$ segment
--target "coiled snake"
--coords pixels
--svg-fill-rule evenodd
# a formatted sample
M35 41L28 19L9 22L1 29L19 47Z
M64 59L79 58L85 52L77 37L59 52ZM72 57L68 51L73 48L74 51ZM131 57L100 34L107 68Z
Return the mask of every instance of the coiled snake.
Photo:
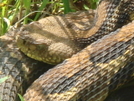
M134 44L134 23L129 15L133 14L134 8L134 0L101 0L99 4L98 10L96 14L95 22L93 23L92 28L89 27L88 29L82 28L83 29L76 28L76 32L78 30L82 31L78 34L74 33L70 34L65 33L70 40L73 48L77 50L74 52L70 51L65 52L75 53L77 51L79 51L78 53L67 59L62 63L51 69L44 74L33 83L27 91L24 97L26 101L102 101L107 97L108 93L116 89L122 85L132 80L133 78L134 64L133 60L134 50L133 46ZM32 38L29 34L28 26L27 26L16 33L18 33L18 41L17 41L19 48L29 56L36 59L38 58L36 52L31 52L36 48L33 43L34 41L36 45L39 41L46 45L49 45L53 43L51 40L46 41L42 40L37 40L33 41ZM57 62L57 58L59 55L54 56L55 59L50 58L49 62L46 58L46 54L44 57L39 58L39 60L44 61L49 63L58 63L63 60L59 58ZM66 43L65 37L61 37L58 43L62 42L62 38L65 40L64 43L67 47L69 42ZM26 69L27 65L22 67L26 68L25 69L24 76L25 79L29 70ZM40 21L34 24L40 25ZM31 48L27 48L26 44L28 44ZM39 47L42 48L42 44L39 43ZM55 38L56 42L59 36ZM7 39L1 37L2 40ZM4 48L1 48L1 51L3 51ZM50 39L55 37L48 37ZM52 53L47 56L50 57ZM17 82L21 81L19 78ZM34 30L36 30L41 27L36 27L38 28ZM10 44L7 46L10 48ZM12 49L18 49L17 47ZM12 53L11 56L15 56ZM2 100L5 101L10 101L8 100ZM39 33L42 35L44 33ZM30 39L32 41L27 41ZM24 45L25 49L23 51ZM60 53L64 52L62 50ZM35 62L37 66L38 63ZM4 54L3 56L7 57ZM25 64L25 61L22 62ZM49 44L46 42L50 42ZM33 45L32 47L29 45ZM31 58L26 57L29 59ZM64 48L67 49L69 48Z

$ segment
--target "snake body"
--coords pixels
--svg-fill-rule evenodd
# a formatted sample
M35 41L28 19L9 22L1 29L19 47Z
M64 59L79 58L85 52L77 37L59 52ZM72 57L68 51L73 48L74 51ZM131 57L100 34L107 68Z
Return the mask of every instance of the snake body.
M133 48L134 40L134 22L131 22L133 23L127 25L116 31L111 33L108 35L85 48L81 51L70 58L66 60L61 64L50 70L35 81L30 88L29 88L24 96L26 100L27 101L103 101L111 90L115 89L126 82L126 80L128 80L133 77L134 65L133 60L134 62L133 54L134 56L134 46ZM39 95L37 96L34 95Z
M18 93L22 95L26 92L25 91L31 83L43 73L47 70L51 68L53 66L37 61L36 61L28 57L21 52L17 46L16 38L21 29L19 28L20 29L11 30L3 36L0 36L0 79L5 78L3 77L8 77L8 78L5 82L1 83L0 84L0 100L5 101L20 101L18 95ZM92 12L88 11L84 12L79 12L68 14L64 16L63 16L60 18L66 19L71 22L70 23L70 24L73 22L86 26L88 26L83 23L86 21L89 21L88 24L89 26L92 21L90 21L89 16L93 17ZM85 20L84 21L78 20L83 17L81 16L85 16L83 20ZM77 19L73 19L76 17L77 17ZM73 30L74 29L75 31L75 28L71 29Z
M77 35L74 40L78 42L78 46L84 48L84 49L63 62L43 75L33 83L31 87L29 88L24 96L27 101L102 101L107 97L108 93L114 90L133 78L134 62L133 64L134 57L133 59L134 51L133 45L134 43L134 22L129 22L129 14L133 13L134 1L132 0L101 0L98 8L97 19L94 25L90 30L86 30L87 33L82 36Z
M25 91L30 84L37 78L38 78L40 74L41 74L51 67L53 66L48 65L38 61L36 61L28 57L21 52L19 50L16 43L15 37L18 30L10 31L8 32L10 33L6 33L6 35L0 37L0 79L5 78L3 77L8 77L8 79L4 82L0 83L0 100L3 101L20 101L18 95L18 93L22 95L26 92ZM39 68L41 69L38 69Z
M26 55L37 60L46 62L47 63L52 64L56 64L61 62L67 58L71 57L72 55L76 53L82 49L79 44L73 41L75 40L77 36L81 36L86 32L85 29L88 28L90 29L91 24L92 26L93 20L94 12L89 11L81 13L77 12L76 15L72 15L71 17L67 15L65 17L59 16L53 16L42 19L36 22L34 22L28 25L23 26L18 33L19 36L17 40L18 40L17 45L18 43L18 46L22 52L26 53ZM83 19L83 21L80 20Z
M117 29L129 22L130 16L129 12L132 12L129 9L133 8L127 5L131 5L129 0L126 1L122 0L110 0L112 1L106 0L102 0L99 5L97 9L97 12L95 16L94 21L94 22L90 24L94 27L92 28L89 26L85 28L78 27L76 26L75 30L72 30L72 28L68 21L64 19L61 19L61 17L53 17L53 19L50 18L42 19L29 25L26 25L19 34L18 41L18 45L21 50L22 51L28 56L37 60L52 64L56 64L61 62L67 58L71 57L74 54L78 52L88 45L104 36ZM89 16L89 17L92 21L94 19ZM56 21L58 25L54 25ZM51 31L47 32L49 28L50 30ZM63 26L68 26L67 28ZM48 26L45 25L48 23ZM60 29L58 30L55 29Z
M75 26L77 31L81 31L84 33L72 34L74 35L69 34L67 38L70 38L72 43L79 43L75 45L76 49L78 53L67 59L60 64L55 67L44 74L33 83L27 91L24 97L26 101L102 101L105 99L109 92L116 89L130 80L133 79L134 63L133 64L134 57L133 59L134 52L133 54L134 48L133 49L134 41L134 22L130 22L129 14L133 13L133 8L134 0L101 0L98 8L98 12L96 16L97 21L95 23L93 28L90 27L87 29L84 28L80 29ZM1 52L1 71L2 77L6 75L9 76L10 74L9 80L0 85L1 89L1 97L3 101L17 101L16 96L16 92L17 93L20 86L29 82L30 78L34 72L41 63L36 61L29 58L19 51L16 45L16 38L14 43L12 40L17 37L15 37L16 34L18 39L17 43L21 50L26 44L20 48L24 43L28 43L30 46L29 50L26 46L26 52L32 52L36 48L37 44L42 48L42 46L40 46L40 42L48 45L46 41L38 40L34 40L31 36L29 37L30 30L27 25L20 30L12 37L10 36L6 36L0 37L0 44L2 45ZM19 66L15 63L13 66L9 65L14 69L8 70L6 69L10 69L8 64L10 59L16 59L17 63L23 66ZM52 59L53 58L47 59L50 61L42 60L47 57L41 57L41 61L45 61L49 63L57 63L62 61L64 59L59 59L58 62ZM38 27L38 21L36 26L32 26L37 30L43 27ZM6 88L12 92L9 93L7 92ZM10 57L6 63L6 57ZM40 58L37 54L35 59ZM29 53L29 56L33 56L33 54ZM4 55L6 52L11 54ZM21 80L18 83L18 78ZM103 12L100 11L102 7ZM7 46L3 43L6 42ZM11 65L14 61L11 61ZM31 64L35 62L35 65ZM110 13L114 13L113 15ZM24 33L24 35L20 33ZM11 84L12 86L8 86ZM48 44L51 45L52 43ZM43 33L40 34L43 35Z

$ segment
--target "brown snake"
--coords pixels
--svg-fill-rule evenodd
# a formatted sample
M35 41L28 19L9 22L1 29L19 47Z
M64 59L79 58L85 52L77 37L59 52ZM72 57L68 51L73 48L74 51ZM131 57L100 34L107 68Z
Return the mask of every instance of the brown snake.
M133 76L134 66L133 60L134 62L133 54L134 50L133 46L134 42L134 26L134 22L130 24L129 24L101 39L92 44L77 54L66 60L61 64L50 70L35 81L30 88L29 88L24 96L26 100L27 101L103 101L110 91L120 86L120 84L123 84Z
M129 17L127 13L133 12L133 8L134 0L102 0L99 7L103 6L103 12L98 13L98 17L94 27L86 32L91 34L86 34L82 36L77 36L75 42L78 42L78 46L82 47L86 47L81 51L71 57L71 58L67 59L61 64L50 70L33 83L31 87L29 88L24 96L26 101L102 101L105 99L109 92L123 84L129 79L130 81L133 75L134 67L133 59L134 51L133 45L134 43L134 21L127 24L129 21L128 19ZM113 16L109 13L114 13ZM114 17L116 19L109 19ZM105 15L100 15L104 13ZM102 38L102 33L104 37ZM98 38L102 39L97 40Z
M15 29L17 30L10 31L4 35L2 36L0 36L0 79L6 76L10 77L5 81L6 82L0 83L0 100L5 101L20 101L17 94L18 93L22 95L23 95L28 86L40 75L47 70L50 69L51 66L38 61L36 61L24 55L18 48L16 44L16 37L18 34L16 33L20 32L20 29ZM71 25L73 21L76 23L76 26L83 25L85 26L90 25L91 20L93 17L92 12L88 11L83 11L85 12L81 12L71 13L64 16L61 16L61 19L65 19L70 22ZM62 24L59 26L64 26L66 30L68 28L65 26L69 24L67 23L61 23ZM72 26L72 31L75 30L75 25ZM49 17L50 19L50 20L54 17ZM53 24L57 24L55 21ZM83 18L82 21L79 19ZM76 18L77 16L77 19L73 19ZM89 20L89 23L86 22L88 22ZM84 24L87 23L86 25ZM50 30L49 28L48 31ZM60 30L62 31L61 28ZM83 17L84 15L84 19Z
M98 9L98 13L96 14L97 20L95 23L94 27L89 30L87 32L84 36L82 32L82 36L76 35L75 38L70 37L74 42L78 42L77 45L82 48L85 47L83 50L74 55L70 58L65 60L62 64L60 64L43 75L33 83L31 87L29 88L24 96L27 101L102 101L105 99L109 92L117 88L121 85L125 83L127 79L131 80L134 68L133 60L134 50L133 46L134 42L134 22L127 24L129 22L129 14L133 13L134 1L132 0L101 0ZM128 24L125 26L123 25Z
M128 6L130 1L118 0L120 1L112 0L113 1L106 0L102 0L99 5L98 10L95 16L96 16L93 23L92 24L93 28L88 27L84 28L80 28L76 26L75 30L72 30L72 28L67 21L58 16L39 20L38 22L31 23L30 25L26 25L22 27L20 32L19 33L18 41L18 45L23 52L30 57L35 59L41 61L52 64L56 64L61 62L67 58L71 57L74 54L81 50L85 47L98 39L123 26L124 24L128 23L130 18L128 13L131 12L131 7ZM67 26L67 28L62 27L60 23L68 25ZM52 25L56 23L53 22L57 22L57 25Z

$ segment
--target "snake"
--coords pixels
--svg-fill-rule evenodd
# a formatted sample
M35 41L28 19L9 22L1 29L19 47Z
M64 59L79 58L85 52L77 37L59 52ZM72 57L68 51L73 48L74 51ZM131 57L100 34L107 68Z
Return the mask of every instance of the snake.
M76 31L83 31L77 34L73 32L73 35L66 35L71 39L68 41L75 43L75 47L78 52L72 56L67 57L68 59L63 60L54 56L55 58L45 59L47 56L39 58L39 61L42 61L55 64L56 60L62 63L53 68L49 70L41 76L29 87L24 96L25 101L102 101L107 97L108 93L124 84L129 81L133 78L134 62L133 64L134 57L133 59L134 52L133 54L134 48L133 49L134 41L134 23L129 15L133 13L133 8L134 0L101 0L99 4L95 19L96 19L92 25L94 27L89 27L88 29L84 28L79 28L78 29L76 25ZM39 41L43 42L43 44L47 44L47 42L43 40L37 39L35 43L33 43L32 37L27 34L31 34L27 30L27 26L18 31L19 35L17 37L17 44L20 50L30 57L34 58L34 54L30 53L36 49L35 44L41 48ZM36 22L37 25L34 28L35 32L39 28L41 30L42 26L38 27L41 22ZM35 51L34 51L36 60L38 57ZM22 30L25 34L21 34ZM65 41L65 45L69 45ZM52 57L50 53L47 55ZM9 49L12 46L8 45ZM25 43L24 47L21 45ZM25 47L24 52L22 49ZM60 51L61 54L64 50ZM7 38L3 38L4 41ZM30 48L28 50L28 44ZM50 39L52 37L47 37ZM62 44L62 40L60 38L61 42ZM28 43L27 47L25 45ZM44 49L49 49L45 47ZM67 50L64 54L68 52ZM29 25L31 26L33 23ZM48 61L52 60L52 62ZM31 58L26 57L29 59ZM40 34L43 35L43 33ZM69 48L64 48L67 49Z
M23 52L28 56L37 60L42 61L46 63L52 64L56 64L61 62L67 58L71 57L74 53L75 54L84 48L88 45L104 36L131 21L128 21L131 14L129 14L131 10L130 11L128 10L132 8L130 6L126 6L130 3L128 2L124 3L125 1L107 1L103 0L105 1L100 1L100 4L99 4L97 13L96 13L94 21L91 26L87 27L89 26L82 27L75 25L75 30L71 31L72 28L70 23L64 19L60 19L62 18L58 16L56 17L52 17L48 19L42 19L37 22L32 23L23 27L22 28L19 34L18 41L18 46L22 52ZM67 29L59 23L65 24L66 22ZM57 25L52 25L56 23L53 22L57 22ZM62 30L56 30L58 29L64 29ZM49 33L48 29L50 29Z
M76 35L68 35L71 40L71 45L73 44L72 41L78 46L75 47L85 48L70 58L65 60L64 62L53 69L49 71L42 76L36 81L33 84L27 91L27 92L24 96L26 100L31 101L37 100L39 101L43 100L44 101L48 100L49 101L75 101L79 100L86 101L100 101L104 100L107 95L108 91L108 86L109 84L111 89L116 89L119 85L124 83L127 80L113 81L119 83L115 86L110 86L110 81L114 75L122 69L126 68L130 68L129 64L125 63L133 61L132 55L133 51L132 46L126 44L129 43L133 44L133 36L131 31L128 27L133 26L128 24L129 15L133 10L133 1L125 0L101 0L98 9L96 16L96 21L94 25L91 29L84 29L84 35L81 33ZM29 48L28 51L23 52L29 54L33 57L35 53L31 55ZM41 57L41 61L46 62L46 54L45 57ZM36 96L31 92L36 92L36 94L41 96ZM133 74L129 73L131 74L125 78L129 78ZM98 89L93 86L100 86ZM128 28L128 32L123 31ZM105 90L100 88L105 86ZM61 41L61 43L65 43L58 37ZM130 40L125 37L131 37ZM121 50L122 44L124 46ZM61 55L64 50L60 52ZM49 58L53 61L55 59ZM24 35L21 36L25 39ZM24 43L27 43L26 39ZM44 42L45 45L48 42ZM61 44L60 47L64 47ZM54 57L54 58L59 60L58 58ZM36 86L40 86L37 89ZM104 95L101 98L100 95ZM101 84L102 80L103 82L101 86ZM120 61L120 64L117 62ZM118 51L118 47L120 47ZM27 49L27 47L24 48ZM30 38L25 38L28 39ZM120 78L122 77L117 77Z
M26 89L30 86L32 82L49 69L53 67L52 65L49 65L42 62L37 61L28 57L20 51L20 50L17 45L17 42L16 37L18 36L18 32L22 31L21 30L21 28L16 28L18 29L10 29L5 35L1 36L0 37L0 79L7 78L8 76L8 79L4 82L0 83L0 100L3 101L20 101L18 94L22 95L24 94ZM72 26L72 31L75 30L75 26L80 27L78 28L89 26L91 25L94 14L94 12L90 11L81 11L64 15L62 16L58 16L62 19L64 19L68 21L70 23L64 23L60 25L63 26L68 29L67 25L68 26ZM53 17L50 16L47 19L51 20ZM84 20L82 21L81 22L81 17ZM57 24L57 22L52 23L55 24ZM73 25L71 24L75 23L77 24ZM50 31L50 29L47 30ZM55 17L58 17L56 16L54 16ZM84 19L83 17L84 15ZM62 32L62 29L61 30Z

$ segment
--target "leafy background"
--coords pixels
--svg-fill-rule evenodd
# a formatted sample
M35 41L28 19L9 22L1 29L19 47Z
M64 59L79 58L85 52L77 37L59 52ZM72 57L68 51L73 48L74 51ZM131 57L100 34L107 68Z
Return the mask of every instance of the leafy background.
M0 35L2 35L8 31L11 27L15 27L16 28L28 23L32 21L35 21L41 18L43 18L47 16L55 15L66 14L66 13L73 12L81 10L95 9L97 4L98 0L0 0L0 33L1 31Z

